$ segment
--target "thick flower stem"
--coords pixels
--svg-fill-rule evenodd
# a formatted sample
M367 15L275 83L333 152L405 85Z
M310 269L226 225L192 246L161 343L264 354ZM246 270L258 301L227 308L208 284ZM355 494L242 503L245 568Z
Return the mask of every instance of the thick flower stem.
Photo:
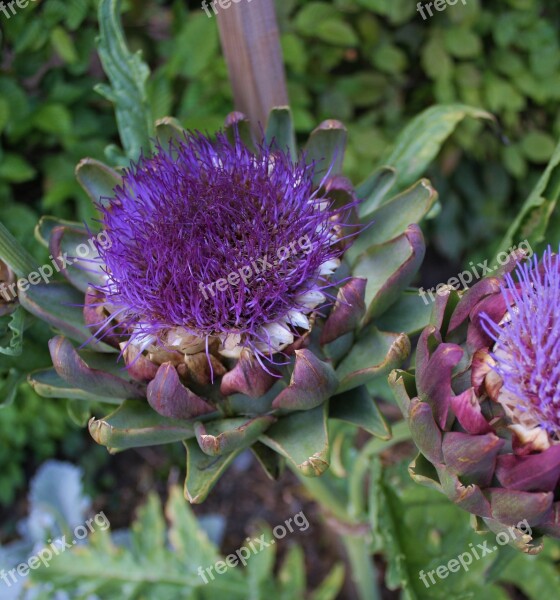
M218 12L218 22L223 50L228 67L235 101L235 108L249 117L257 135L260 125L265 126L268 114L273 107L288 105L288 98L283 61L274 4L274 0L261 0L251 3L244 1Z

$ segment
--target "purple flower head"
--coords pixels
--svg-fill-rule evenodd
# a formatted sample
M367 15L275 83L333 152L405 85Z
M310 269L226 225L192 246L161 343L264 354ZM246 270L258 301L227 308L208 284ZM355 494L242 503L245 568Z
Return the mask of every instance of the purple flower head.
M301 160L295 164L287 154L262 144L256 155L240 142L232 143L221 133L213 141L198 133L187 133L184 139L164 149L159 145L153 157L143 157L124 174L122 185L116 188L114 197L101 206L103 226L113 241L109 248L97 248L106 266L107 282L101 290L121 323L132 331L131 342L144 347L151 344L193 353L218 341L223 354L237 357L244 347L262 355L269 356L289 344L310 326L310 313L326 300L322 291L328 284L327 277L337 268L342 251L339 242L341 229L352 207L334 208L332 200L319 197L313 186L314 165Z
M503 387L498 400L514 424L526 430L541 428L549 435L551 441L560 441L560 265L559 255L553 255L549 246L539 265L535 255L532 261L517 268L517 282L508 274L501 291L508 310L499 325L483 314L483 327L496 343L492 355L496 363L494 368L503 381Z

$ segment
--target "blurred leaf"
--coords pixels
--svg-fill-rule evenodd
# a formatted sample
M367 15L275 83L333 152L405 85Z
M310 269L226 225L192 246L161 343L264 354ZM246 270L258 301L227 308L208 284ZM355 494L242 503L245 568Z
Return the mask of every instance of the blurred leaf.
M70 64L77 63L78 57L74 43L70 35L61 27L55 27L51 32L51 41L56 51L64 61Z
M16 154L6 153L0 161L0 178L13 183L22 183L32 180L36 175L36 170L22 157Z
M179 74L189 78L195 78L210 66L211 62L218 59L219 51L219 44L217 27L213 19L209 19L204 12L190 14L178 35L174 44L174 50L165 68L169 78Z
M545 132L534 131L529 133L522 139L520 147L527 159L532 161L541 163L549 161L554 152L556 144L554 138Z
M314 35L323 41L336 45L347 46L354 46L358 44L358 37L350 26L342 21L333 19L326 19L317 23L312 31Z
M48 104L43 106L33 115L33 123L37 128L45 133L49 133L61 135L67 135L72 130L72 118L70 113L64 105L60 104Z

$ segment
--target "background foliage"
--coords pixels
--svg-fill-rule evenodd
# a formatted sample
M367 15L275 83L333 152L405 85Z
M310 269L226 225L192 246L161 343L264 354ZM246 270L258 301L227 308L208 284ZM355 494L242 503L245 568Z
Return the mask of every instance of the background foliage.
M454 274L458 264L489 257L552 154L560 134L560 79L560 9L555 3L541 0L469 0L466 6L450 7L424 22L410 0L335 0L328 2L278 0L277 5L296 131L302 141L323 118L338 118L350 129L346 172L357 184L387 152L397 133L418 113L435 103L463 102L496 114L497 126L469 118L462 122L446 144L430 175L440 194L442 211L430 222L432 257L452 261ZM92 89L105 78L93 48L97 31L97 0L41 0L7 20L0 15L0 220L34 253L38 247L28 236L41 213L82 220L92 217L91 205L74 178L75 164L85 156L103 159L107 148L118 141L112 105ZM148 98L154 118L175 115L185 127L211 131L220 127L233 104L225 64L220 52L216 21L203 14L198 1L129 0L123 3L127 37L132 49L141 49L153 72ZM63 404L42 401L21 381L24 374L16 358L0 354L0 402L8 404L17 389L18 400L0 411L0 503L9 504L35 467L50 455L75 456L82 435ZM408 481L403 462L385 473L379 500L393 506L396 515L412 504L405 523L394 522L397 533L378 532L379 538L398 540L389 553L388 583L394 587L408 585L405 598L424 597L415 572L427 566L426 551L435 562L441 556L452 558L474 540L464 514ZM502 598L504 583L514 584L532 599L543 594L532 569L543 569L540 580L552 586L557 574L551 565L559 560L557 547L550 544L544 557L532 562L517 560L486 585L477 587L477 597ZM45 331L36 325L30 333L25 369L49 365ZM450 590L469 590L485 567L461 577L458 587L437 586L437 597L450 597ZM142 516L157 519L158 509L153 503ZM9 320L0 319L0 339ZM93 454L86 454L81 461L91 463Z

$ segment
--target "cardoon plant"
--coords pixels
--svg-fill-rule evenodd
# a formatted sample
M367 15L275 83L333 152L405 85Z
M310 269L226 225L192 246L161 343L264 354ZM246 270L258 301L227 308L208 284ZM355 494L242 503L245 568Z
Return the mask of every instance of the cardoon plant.
M496 532L511 530L516 532L514 544L530 554L540 550L539 538L545 535L560 537L560 436L560 408L559 381L560 323L557 306L560 295L560 265L558 257L549 247L538 260L536 255L530 260L522 251L512 255L502 272L482 280L461 296L456 292L448 292L438 299L430 325L423 331L418 346L415 378L404 372L396 372L390 377L402 409L408 420L414 440L421 452L409 469L413 478L440 490L460 506L475 516L478 524ZM532 536L514 527L525 519L532 528Z
M112 452L143 446L183 441L187 451L186 498L200 503L234 458L249 447L270 476L276 476L286 462L303 476L318 476L329 467L329 419L344 421L386 439L391 431L371 397L373 392L410 353L409 337L426 323L423 302L407 290L424 257L424 239L417 224L433 207L437 194L425 179L391 197L388 192L396 184L395 169L383 167L356 189L342 173L347 131L339 121L324 121L312 133L302 152L297 150L290 110L286 107L273 108L264 127L251 127L248 117L237 111L226 117L224 129L212 135L186 131L172 118L161 119L152 127L145 92L147 67L127 50L120 26L117 1L100 2L100 56L113 86L101 90L115 104L126 157L112 147L108 152L115 168L87 158L76 167L77 178L98 211L98 220L83 224L43 217L35 235L49 250L60 277L19 290L19 307L50 324L56 332L49 345L54 368L31 373L28 381L42 396L68 399L72 418L88 425L93 438ZM462 106L452 111L469 114Z

